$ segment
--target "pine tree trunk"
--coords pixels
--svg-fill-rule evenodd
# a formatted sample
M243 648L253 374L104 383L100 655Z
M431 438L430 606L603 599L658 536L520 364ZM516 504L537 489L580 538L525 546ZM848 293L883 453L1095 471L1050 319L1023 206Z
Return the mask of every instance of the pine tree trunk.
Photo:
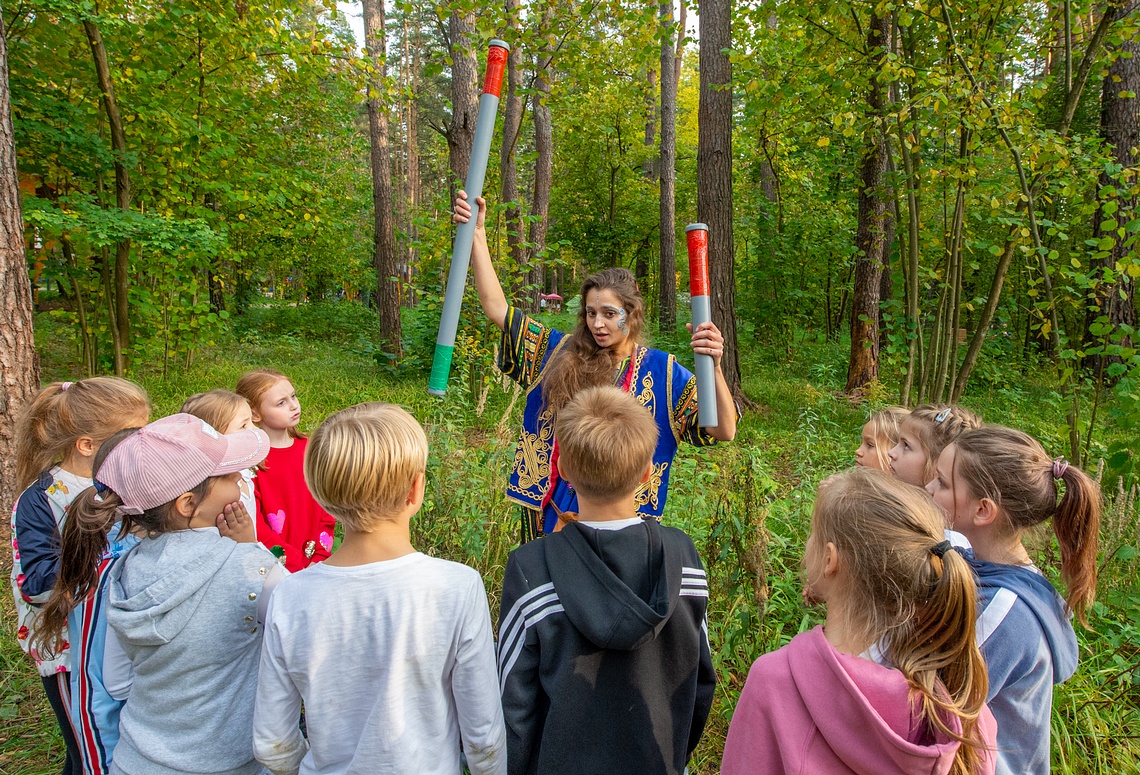
M743 403L745 399L742 388L737 339L733 229L731 64L726 52L732 45L731 23L733 0L701 0L698 9L701 25L699 58L700 92L698 115L697 194L697 217L709 227L709 264L712 317L724 336L725 346L722 367L728 385L736 399Z
M548 3L544 7L540 24L543 45L539 53L536 72L533 116L536 154L529 240L530 244L529 252L530 260L529 284L541 292L544 286L545 273L544 269L546 242L549 223L549 207L552 185L553 163L553 139L550 106L552 67L555 45L554 34L551 28L554 12L553 3ZM532 309L538 310L537 292L531 296Z
M882 68L889 31L889 18L878 16L872 12L867 34L867 48L871 53L872 69L869 80L868 110L873 122L860 173L861 183L858 202L857 251L852 298L853 303L850 323L851 343L846 388L847 393L859 390L878 377L879 346L878 327L880 299L879 295L886 235L886 223L889 201L884 183L887 166L887 144L883 125L884 93L877 77Z
M32 294L26 258L9 88L7 51L2 13L0 13L0 308L4 309L5 321L0 327L0 513L9 514L18 493L15 477L15 420L39 387L39 363L34 344ZM8 522L4 519L0 534L7 535Z
M677 326L675 199L676 153L676 105L677 87L675 66L673 0L660 3L659 32L661 36L660 59L660 74L661 136L660 140L659 263L658 319L660 332L669 337Z
M129 173L126 163L126 143L122 119L114 93L107 54L99 28L92 20L84 20L83 25L91 49L99 87L108 121L111 137L115 171L116 207L125 212L130 209L131 194ZM128 303L130 240L125 238L116 245L114 272L113 322L118 336L118 345L115 350L115 375L122 376L126 369L126 352L129 348L130 338L129 307Z
M449 18L449 44L452 61L452 116L447 132L451 186L449 201L454 201L456 192L464 183L470 162L478 110L478 65L473 47L475 32L474 11L461 15L453 10Z
M367 110L369 122L373 200L374 247L373 262L377 279L377 305L380 321L380 333L388 352L401 357L401 331L399 282L400 264L395 238L394 209L391 169L391 151L389 139L389 121L385 97L387 86L385 11L384 0L362 0L367 51L373 67L367 86Z
M519 17L521 0L505 0L508 23L515 35L512 41L507 63L507 90L502 131L502 143L500 157L501 200L506 208L505 214L509 262L513 275L526 267L525 230L522 205L519 192L516 155L521 131L523 110L521 65L522 61L522 48L518 43L521 36ZM512 295L517 299L525 291L522 287L516 287ZM519 276L517 286L523 286L527 278Z
M1124 260L1129 249L1114 229L1102 229L1102 222L1111 219L1120 224L1136 216L1137 197L1128 195L1128 189L1103 172L1099 181L1099 188L1113 186L1122 195L1105 201L1114 203L1118 209L1108 217L1099 209L1093 214L1093 238L1099 240L1107 236L1114 237L1115 243L1108 255L1092 262L1092 276L1100 280L1093 294L1086 319L1086 331L1101 317L1119 333L1120 326L1136 327L1135 285L1128 272L1116 272L1115 267ZM1124 170L1137 164L1136 148L1140 143L1140 101L1136 96L1140 91L1140 40L1126 40L1121 41L1119 54L1127 54L1131 56L1119 56L1110 65L1102 86L1100 133L1106 145L1110 147L1113 161ZM1118 355L1091 357L1085 367L1098 366L1103 369L1109 364L1122 362ZM1086 333L1086 340L1090 345L1098 338ZM1120 343L1131 347L1132 338L1128 336Z

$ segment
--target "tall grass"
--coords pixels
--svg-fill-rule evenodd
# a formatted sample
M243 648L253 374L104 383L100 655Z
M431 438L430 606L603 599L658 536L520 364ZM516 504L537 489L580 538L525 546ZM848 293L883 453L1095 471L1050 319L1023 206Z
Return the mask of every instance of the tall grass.
M841 393L846 353L841 345L797 341L794 356L756 340L745 345L745 389L760 407L744 416L736 442L707 449L682 448L676 457L665 520L691 533L708 568L710 585L709 633L720 680L709 725L689 771L716 773L731 713L753 660L818 622L820 612L803 607L800 594L800 562L816 486L826 476L849 465L870 406L850 404ZM329 412L360 401L381 400L405 405L425 426L431 443L425 508L413 522L413 540L424 552L470 564L483 574L495 618L503 568L518 535L518 513L503 497L520 421L522 398L489 367L496 331L482 331L468 342L479 361L458 367L448 397L442 401L426 395L426 375L419 370L395 369L365 334L372 320L357 307L329 305L262 311L236 326L234 340L201 355L192 369L161 374L142 365L136 376L151 393L155 417L174 411L188 394L218 386L232 387L242 372L261 365L279 369L293 377L303 408L302 426L310 430ZM1104 481L1111 500L1105 527L1100 596L1090 616L1091 630L1080 632L1081 664L1076 675L1056 692L1053 719L1053 768L1060 773L1123 773L1140 771L1140 673L1140 587L1135 570L1140 538L1136 489ZM60 746L37 678L15 644L10 600L0 595L0 772L30 775L58 771ZM1062 448L1064 420L1047 387L1016 373L1004 373L1000 386L983 383L963 402L989 420L1023 427L1051 448ZM78 377L54 342L49 320L38 332L46 379ZM683 354L684 333L658 338L659 346ZM1050 554L1053 545L1045 539L1039 551ZM890 402L881 388L871 399ZM414 341L407 348L425 347L431 343Z

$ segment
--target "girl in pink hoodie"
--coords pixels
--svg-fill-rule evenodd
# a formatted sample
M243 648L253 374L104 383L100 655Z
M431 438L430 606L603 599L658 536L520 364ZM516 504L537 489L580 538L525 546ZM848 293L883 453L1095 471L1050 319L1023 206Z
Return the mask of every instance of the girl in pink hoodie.
M933 502L920 491L880 471L855 469L827 479L819 488L804 558L806 599L826 604L826 624L796 636L788 645L754 662L730 725L722 763L722 775L834 775L854 773L885 775L993 775L996 726L985 704L987 673L974 637L976 588L968 565L944 538L943 516Z

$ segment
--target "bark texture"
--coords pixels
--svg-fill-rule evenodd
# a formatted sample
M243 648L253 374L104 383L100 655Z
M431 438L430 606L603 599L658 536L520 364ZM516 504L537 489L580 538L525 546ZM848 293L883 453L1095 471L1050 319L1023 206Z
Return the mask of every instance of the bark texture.
M879 355L879 297L884 254L886 247L886 221L890 204L884 184L888 160L887 141L883 124L885 93L877 78L884 58L890 27L889 17L879 17L872 12L867 35L867 50L871 52L868 95L868 112L874 119L860 171L861 185L858 202L857 250L852 298L853 302L850 324L851 344L846 392L858 390L877 378Z
M675 29L672 0L660 3L659 32L661 36L660 59L660 112L661 118L659 200L659 272L658 319L660 331L670 334L677 326L675 197L676 129L676 106L677 86L673 37Z
M536 154L529 240L529 284L540 292L545 286L544 266L553 170L553 141L551 113L549 103L551 92L552 64L556 45L553 28L554 10L553 3L547 3L543 9L540 25L543 42L536 68L534 107L533 116ZM532 296L533 310L538 308L537 293Z
M1136 150L1140 142L1140 102L1135 95L1140 93L1140 40L1122 40L1118 53L1131 56L1118 56L1109 67L1102 87L1100 133L1106 145L1110 147L1113 161L1125 170L1134 167L1138 162ZM1110 236L1117 241L1106 257L1092 261L1093 276L1101 278L1089 309L1086 329L1102 316L1114 327L1136 325L1135 286L1127 272L1116 272L1115 267L1127 258L1128 248L1115 229L1104 230L1101 223L1107 218L1101 210L1093 215L1093 237L1098 240ZM1122 195L1111 199L1118 207L1114 218L1122 224L1121 216L1135 217L1136 197L1128 195L1128 189L1103 172L1098 183L1101 188L1112 186ZM1119 356L1107 356L1103 365L1120 361ZM1127 346L1131 344L1130 336L1123 343Z
M380 332L389 352L401 357L400 284L400 262L395 237L395 217L392 185L389 119L384 98L387 78L385 13L384 0L362 0L366 48L373 68L369 80L366 106L369 122L370 148L374 212L373 220L374 230L373 263L377 278L377 305L380 321Z
M9 88L7 54L2 15L0 13L0 308L4 309L5 321L0 327L0 512L9 514L17 494L15 480L15 421L21 411L37 390L39 381L39 364L34 345L32 296L25 250ZM0 532L7 536L8 521L4 520Z
M519 44L521 33L519 17L521 0L505 0L508 24L514 34L507 62L507 83L500 158L501 200L507 209L505 213L509 262L513 273L525 267L528 259L525 244L525 225L523 219L523 209L518 186L517 151L523 116L522 83L522 48ZM524 288L516 287L512 295L517 299L525 292ZM520 276L517 285L524 286L527 278Z
M700 91L698 114L697 195L697 219L709 226L709 264L712 317L726 339L722 366L727 383L738 402L743 402L736 327L733 225L731 64L726 52L731 46L731 21L733 4L731 0L702 0L698 7L701 29L699 57Z
M450 51L452 59L452 117L446 133L449 151L449 166L452 176L450 201L454 201L457 188L463 185L470 161L478 112L478 65L473 47L475 28L474 11L462 15L453 11L450 16L448 26Z

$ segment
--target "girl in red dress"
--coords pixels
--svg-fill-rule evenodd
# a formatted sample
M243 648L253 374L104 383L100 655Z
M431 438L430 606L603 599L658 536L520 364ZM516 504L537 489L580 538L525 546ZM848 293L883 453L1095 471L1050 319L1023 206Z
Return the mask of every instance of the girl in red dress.
M283 558L287 569L294 572L327 558L333 547L335 520L314 500L304 480L303 463L307 438L297 428L301 415L301 408L291 381L280 372L264 369L247 373L239 379L235 390L249 402L254 423L268 434L271 446L269 454L254 481L258 512L257 536L262 543Z

